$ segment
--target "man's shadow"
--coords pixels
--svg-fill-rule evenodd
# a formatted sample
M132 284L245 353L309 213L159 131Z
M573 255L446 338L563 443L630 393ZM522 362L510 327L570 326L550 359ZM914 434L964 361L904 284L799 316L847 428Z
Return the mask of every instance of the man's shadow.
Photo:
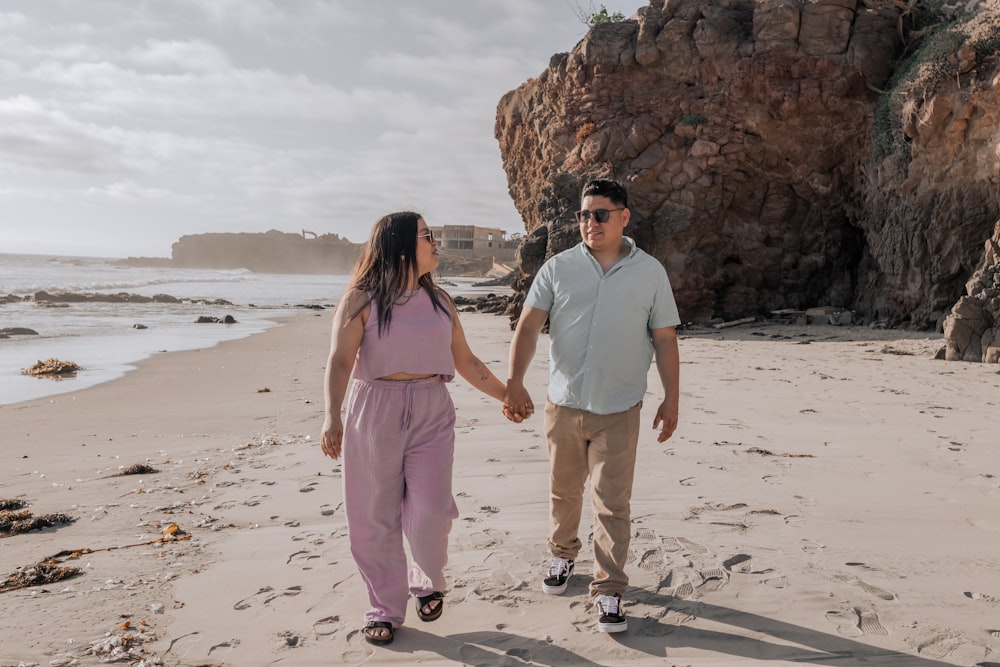
M704 620L741 628L757 635L767 635L783 643L721 631L669 624L653 618L629 618L630 631L616 636L620 643L635 650L661 656L668 655L671 649L686 647L758 660L780 660L799 663L854 667L860 662L882 665L896 665L908 667L953 667L952 663L871 645L852 639L748 612L720 606L698 600L687 600L643 590L642 604L666 608ZM651 637L655 639L656 652L649 651L654 642ZM979 663L984 667L991 663Z

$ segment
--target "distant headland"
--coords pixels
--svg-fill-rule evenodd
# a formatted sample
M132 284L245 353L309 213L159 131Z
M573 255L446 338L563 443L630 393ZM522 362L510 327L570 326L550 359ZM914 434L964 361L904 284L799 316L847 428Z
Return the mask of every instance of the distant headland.
M335 234L317 234L308 230L292 233L271 230L263 233L212 233L185 235L172 245L171 258L151 257L129 257L116 263L127 266L186 268L240 269L263 273L298 274L350 274L364 244L354 243ZM519 238L506 239L504 230L469 226L446 226L432 229L439 240L440 273L454 275L494 275L511 271L507 263L512 262Z

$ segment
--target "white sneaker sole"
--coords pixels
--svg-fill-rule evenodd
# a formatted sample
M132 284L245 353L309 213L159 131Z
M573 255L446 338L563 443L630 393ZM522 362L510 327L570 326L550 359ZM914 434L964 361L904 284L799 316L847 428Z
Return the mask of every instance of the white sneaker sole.
M552 595L560 595L564 594L568 587L568 578L566 583L561 586L549 586L543 583L542 586L542 591L547 594Z
M627 630L627 620L619 623L605 623L597 622L597 628L599 632L608 633L619 633Z

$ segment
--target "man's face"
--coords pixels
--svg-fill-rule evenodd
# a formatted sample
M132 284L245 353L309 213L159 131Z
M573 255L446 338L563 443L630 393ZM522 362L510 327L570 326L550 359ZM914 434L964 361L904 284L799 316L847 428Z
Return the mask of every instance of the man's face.
M624 228L628 223L630 211L614 203L608 197L589 195L584 197L581 202L581 211L583 215L577 214L581 237L584 242L590 249L598 251L605 250L613 250L617 251L620 246ZM598 222L598 218L607 215L606 222Z

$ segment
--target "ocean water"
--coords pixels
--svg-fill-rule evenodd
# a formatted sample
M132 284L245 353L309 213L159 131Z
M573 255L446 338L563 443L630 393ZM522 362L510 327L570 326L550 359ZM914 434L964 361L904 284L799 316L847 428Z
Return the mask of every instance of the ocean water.
M167 294L181 299L224 300L234 305L190 303L112 303L90 302L70 303L65 307L43 307L31 301L0 304L0 328L29 328L39 333L0 339L0 406L72 392L120 377L135 367L135 363L160 352L207 348L224 341L246 337L280 324L276 319L302 311L303 307L333 307L339 300L350 278L345 275L301 275L253 273L249 271L118 266L113 259L0 254L0 295L31 296L37 291L117 294L123 292L148 296ZM50 357L73 362L84 368L72 378L56 379L23 375L22 370ZM437 279L452 296L503 293L506 288L477 287L473 278ZM232 314L236 324L195 323L200 316L222 318ZM326 350L329 340L315 342Z

